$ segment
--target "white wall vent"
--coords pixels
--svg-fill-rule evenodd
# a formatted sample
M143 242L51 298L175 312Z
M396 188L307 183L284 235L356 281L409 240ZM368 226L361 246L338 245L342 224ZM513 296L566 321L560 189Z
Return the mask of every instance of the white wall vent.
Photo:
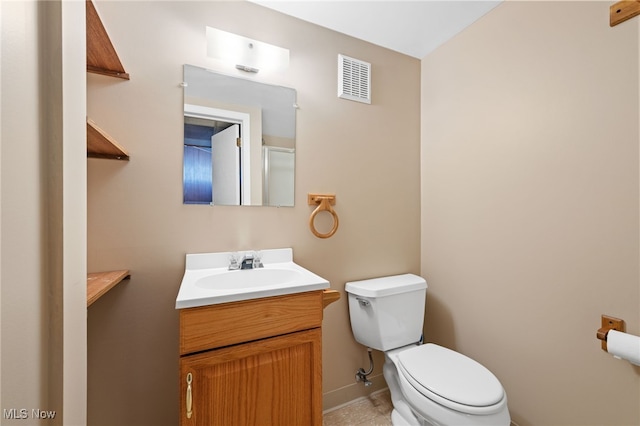
M371 64L366 62L338 54L338 97L345 99L371 104Z

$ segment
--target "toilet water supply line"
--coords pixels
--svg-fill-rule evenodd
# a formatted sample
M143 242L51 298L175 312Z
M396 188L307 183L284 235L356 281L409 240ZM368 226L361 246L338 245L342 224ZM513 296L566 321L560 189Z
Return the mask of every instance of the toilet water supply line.
M367 348L370 365L368 371L365 372L363 368L359 368L356 374L356 382L363 382L366 387L372 386L372 382L367 379L367 376L371 374L374 368L374 364L372 356L372 348Z

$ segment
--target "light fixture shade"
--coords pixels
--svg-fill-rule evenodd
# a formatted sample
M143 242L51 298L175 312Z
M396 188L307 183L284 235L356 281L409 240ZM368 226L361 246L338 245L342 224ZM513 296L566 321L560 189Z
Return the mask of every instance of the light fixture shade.
M273 45L244 37L228 32L206 26L207 50L207 55L212 58L218 59L239 69L251 72L258 72L258 70L283 70L289 67L289 50Z

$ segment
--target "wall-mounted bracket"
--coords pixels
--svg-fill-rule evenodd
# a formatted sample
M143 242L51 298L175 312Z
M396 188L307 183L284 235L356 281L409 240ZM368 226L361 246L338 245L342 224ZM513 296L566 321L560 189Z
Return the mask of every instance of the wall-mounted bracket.
M620 1L610 6L610 25L611 27L615 26L640 14L640 0L627 0L623 1Z
M335 205L336 201L336 199L335 194L324 194L312 193L308 193L308 205L316 205L320 204L323 200L327 200L328 201L330 205Z
M601 346L604 351L607 351L607 333L611 330L616 330L621 332L625 332L625 325L624 320L612 317L605 315L601 315L601 328L597 332L596 337L603 342L601 342Z
M309 226L312 233L319 238L328 238L334 235L338 228L339 224L339 220L337 214L331 206L335 205L336 199L335 194L326 194L308 193L308 205L317 205L318 207L313 211L309 220ZM332 228L329 232L324 234L317 231L314 222L318 213L323 211L327 211L333 217L334 223Z

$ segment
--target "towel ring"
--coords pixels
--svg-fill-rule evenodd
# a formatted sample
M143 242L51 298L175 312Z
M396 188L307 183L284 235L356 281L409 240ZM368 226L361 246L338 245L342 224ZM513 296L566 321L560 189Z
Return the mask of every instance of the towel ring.
M312 213L309 220L309 226L311 231L316 237L325 239L334 235L338 228L339 224L339 219L336 212L330 205L335 204L335 195L331 194L308 194L308 205L319 205ZM323 211L327 211L332 215L334 223L332 229L326 233L321 233L316 229L314 224L316 216Z

